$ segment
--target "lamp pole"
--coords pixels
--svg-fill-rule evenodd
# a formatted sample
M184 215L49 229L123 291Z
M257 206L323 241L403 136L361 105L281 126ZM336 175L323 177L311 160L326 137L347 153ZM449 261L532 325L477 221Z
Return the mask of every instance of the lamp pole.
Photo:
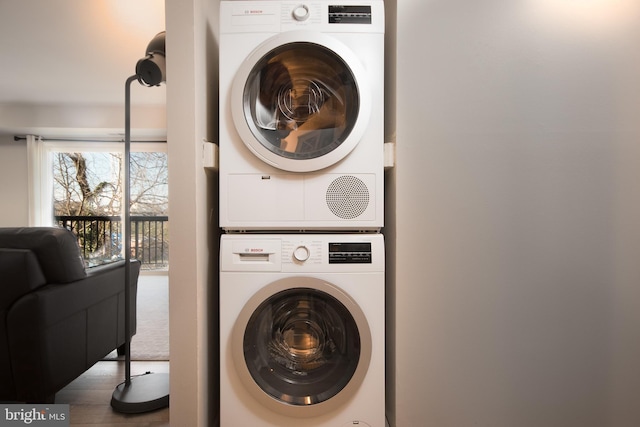
M125 292L125 381L117 386L112 395L111 406L115 411L125 413L137 413L148 412L169 406L169 374L163 373L148 373L132 378L131 373L131 315L132 311L131 294L131 236L130 203L131 194L130 181L130 155L131 135L130 110L131 98L130 94L132 82L137 80L142 84L149 86L156 86L165 81L165 31L155 36L147 47L147 56L136 63L136 74L131 76L126 80L125 89L125 136L124 159L124 208Z
M131 83L138 79L138 75L132 75L126 80L125 89L125 134L124 157L124 229L125 243L124 247L125 253L125 380L126 384L130 384L131 380L131 276L131 232L130 209L130 141L131 137L130 110L130 101Z

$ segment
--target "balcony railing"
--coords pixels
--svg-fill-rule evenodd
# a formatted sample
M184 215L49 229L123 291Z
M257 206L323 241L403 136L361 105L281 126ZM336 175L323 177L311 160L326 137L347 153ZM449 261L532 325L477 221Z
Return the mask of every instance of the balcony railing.
M94 266L114 261L123 258L123 236L122 221L120 216L55 216L58 225L72 231L77 237L86 266ZM168 216L135 216L131 215L131 257L141 261L143 269L149 270L168 269L169 257Z

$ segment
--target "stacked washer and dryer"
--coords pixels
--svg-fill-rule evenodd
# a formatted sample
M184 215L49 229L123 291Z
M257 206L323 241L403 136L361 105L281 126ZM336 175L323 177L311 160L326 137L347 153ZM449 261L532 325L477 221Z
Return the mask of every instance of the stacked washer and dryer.
M304 1L261 0L251 1L222 1L220 8L220 128L219 155L221 244L220 249L220 426L336 427L357 426L380 427L385 426L385 328L384 243L380 230L383 225L384 195L383 99L384 83L384 5L382 0L336 3L326 0Z

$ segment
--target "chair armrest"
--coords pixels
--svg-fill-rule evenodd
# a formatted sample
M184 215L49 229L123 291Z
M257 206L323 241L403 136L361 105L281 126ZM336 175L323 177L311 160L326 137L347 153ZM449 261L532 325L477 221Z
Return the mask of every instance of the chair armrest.
M124 261L95 268L83 279L68 284L48 284L25 296L16 303L11 312L25 311L32 312L25 320L27 324L33 324L28 319L34 315L42 324L50 324L58 322L76 311L96 304L120 292L124 292ZM141 263L137 261L131 261L131 272L132 302L135 308L135 299L137 288L137 280Z
M39 396L54 393L124 341L124 262L93 269L84 279L65 284L48 284L18 299L7 313L7 332L12 368L18 394L24 400L35 399ZM136 261L131 263L132 331L135 331L135 320L137 285L140 263Z
M106 272L119 269L119 268L123 268L125 264L125 260L116 261L87 268L86 271L88 277L103 274ZM136 260L132 260L132 262L134 261Z

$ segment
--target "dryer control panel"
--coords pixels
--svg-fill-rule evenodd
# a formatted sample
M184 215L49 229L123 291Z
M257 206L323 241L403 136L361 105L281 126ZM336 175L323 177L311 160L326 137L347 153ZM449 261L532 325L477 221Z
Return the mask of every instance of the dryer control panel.
M385 25L384 1L380 0L350 0L345 3L339 3L332 0L291 0L273 1L255 0L249 1L231 0L222 0L221 9L220 34L239 33L275 33L303 29L331 33L335 32L348 33L383 34Z

